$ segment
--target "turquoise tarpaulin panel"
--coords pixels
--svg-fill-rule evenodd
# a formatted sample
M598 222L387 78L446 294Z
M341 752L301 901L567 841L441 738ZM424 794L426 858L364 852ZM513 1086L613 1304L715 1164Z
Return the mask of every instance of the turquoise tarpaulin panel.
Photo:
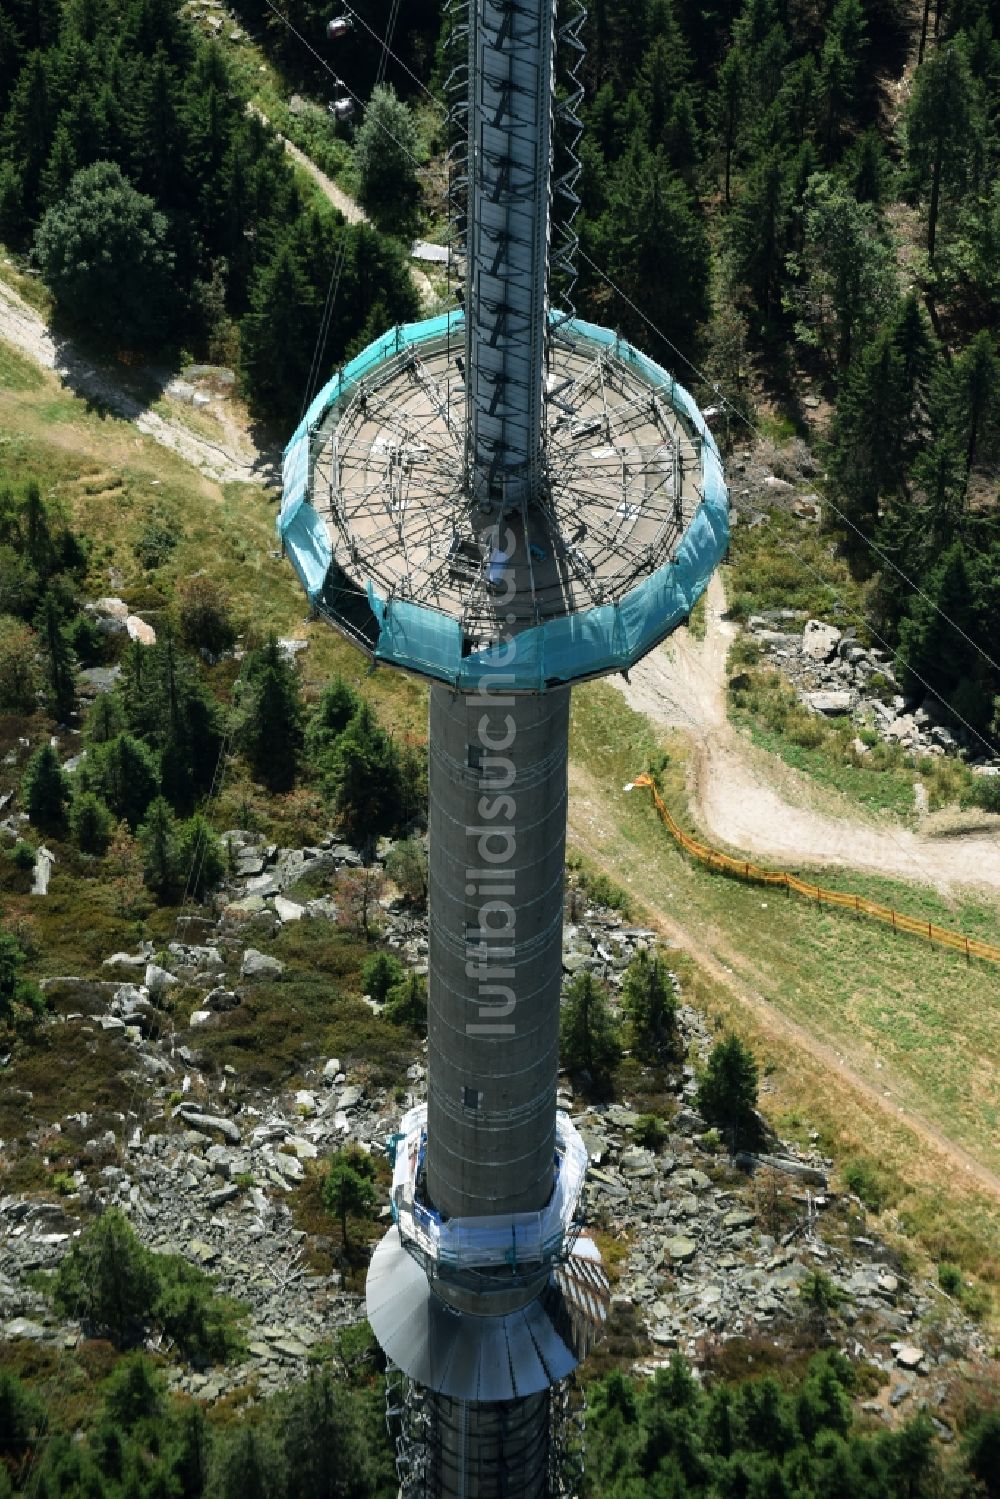
M701 438L702 503L682 539L675 558L627 594L617 606L604 606L531 628L496 649L464 655L461 623L435 611L401 600L383 600L369 584L366 594L378 632L375 657L472 691L487 684L519 691L541 691L547 683L565 682L627 667L686 619L727 549L729 536L728 497L717 444L691 394L665 370L608 329L554 311L549 314L560 333L615 350L662 392L665 400L689 422ZM363 378L406 350L462 331L465 315L459 310L389 330L350 361L319 391L286 447L283 462L283 501L278 520L278 532L311 600L319 594L333 558L326 526L307 500L311 437L332 407L350 395Z
M456 680L461 659L462 633L460 622L440 613L403 601L391 600L385 603L381 617L381 627L375 653L377 659L391 662L451 682Z
M324 522L311 505L301 500L288 523L282 526L281 534L285 549L310 599L314 600L321 591L332 561L332 556L327 530Z

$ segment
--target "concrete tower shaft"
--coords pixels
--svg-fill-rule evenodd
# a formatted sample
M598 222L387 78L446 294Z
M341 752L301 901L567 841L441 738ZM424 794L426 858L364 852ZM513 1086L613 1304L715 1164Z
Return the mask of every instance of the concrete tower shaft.
M516 503L534 498L540 474L543 434L543 388L551 209L551 183L555 6L552 0L469 0L468 201L466 320L468 479L478 501Z
M617 335L548 304L549 257L564 288L572 284L571 246L578 171L571 138L579 123L582 0L452 0L453 38L469 66L451 128L463 141L456 182L467 181L465 306L386 332L335 374L309 407L285 452L279 533L313 604L373 660L416 673L430 684L428 1099L412 1095L392 1139L391 1225L373 1254L367 1281L367 1315L391 1366L389 1412L396 1436L401 1499L557 1499L575 1492L579 1432L569 1383L606 1319L610 1292L595 1243L579 1230L588 1146L557 1100L569 712L572 684L634 665L689 616L728 542L728 503L717 446L693 400L668 373ZM569 208L552 250L553 190ZM553 188L553 119L567 166ZM557 47L562 104L554 110Z
M491 693L474 697L434 685L430 697L429 1059L427 1176L429 1197L437 1209L453 1218L540 1211L551 1197L554 1165L569 703L568 687L537 696Z

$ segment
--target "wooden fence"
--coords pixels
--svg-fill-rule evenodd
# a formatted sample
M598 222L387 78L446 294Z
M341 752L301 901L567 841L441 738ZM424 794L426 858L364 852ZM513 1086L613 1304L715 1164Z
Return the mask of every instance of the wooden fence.
M637 787L648 787L661 820L679 846L707 867L753 883L784 888L820 905L829 905L880 921L896 931L909 933L931 943L963 954L970 963L973 957L1000 964L1000 947L904 914L859 895L830 890L783 871L771 870L713 849L687 834L672 817L651 777L643 773L633 784Z

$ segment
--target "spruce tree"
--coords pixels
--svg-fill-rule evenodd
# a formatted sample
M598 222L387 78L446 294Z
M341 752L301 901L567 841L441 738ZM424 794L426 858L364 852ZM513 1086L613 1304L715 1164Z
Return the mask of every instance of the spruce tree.
M331 1157L329 1169L322 1188L323 1205L339 1220L345 1250L350 1248L348 1221L351 1216L361 1216L371 1212L377 1199L374 1186L375 1164L371 1156L355 1145Z
M274 791L286 791L294 784L302 748L302 705L298 679L294 668L281 651L273 634L264 646L250 655L244 669L244 688L237 718L237 736L255 777Z
M35 627L41 642L45 658L49 705L57 720L64 722L71 716L75 705L76 660L70 643L63 610L57 595L51 587L46 592L35 620Z
M727 1036L714 1046L698 1087L698 1107L707 1120L722 1129L732 1149L754 1142L758 1128L756 1113L758 1086L757 1066L750 1048L736 1036Z
M339 739L328 777L334 808L347 837L358 846L369 844L380 836L390 833L399 825L404 804L404 794L398 753L391 738L380 726L370 705L364 701Z
M902 442L909 430L911 418L909 395L901 357L895 350L889 329L881 332L849 371L839 399L832 431L830 470L837 503L849 527L846 546L856 556L862 555L866 538L872 537L882 504L902 490L906 478Z
M105 743L92 746L77 773L82 788L98 794L117 819L124 820L131 831L135 831L159 789L158 769L154 755L143 743L130 734L122 733Z
M1000 359L991 333L984 328L972 340L955 361L950 374L948 400L950 422L964 448L965 489L979 452L994 439L1000 425Z
M167 900L176 892L181 876L177 828L170 806L163 796L157 796L150 804L137 835L143 856L143 878L146 885L160 900Z
M305 737L306 754L311 764L318 768L328 753L335 748L337 742L360 707L362 700L357 692L338 675L326 687L319 702L309 717Z
M560 1063L572 1073L588 1073L595 1091L606 1092L610 1087L612 1073L621 1056L620 1036L605 991L590 973L585 971L577 975L567 987L563 1000L560 1019Z
M67 778L61 768L56 750L50 743L46 743L31 758L26 767L22 787L24 805L33 824L43 829L58 831L64 826L66 806L69 798Z
M110 812L100 798L88 791L77 791L73 798L69 815L70 828L74 841L82 853L100 856L106 852L111 840L113 826Z
M657 1064L666 1062L677 1045L676 1003L669 973L661 956L642 949L626 970L622 988L622 1004L632 1026L634 1051L643 1060Z
M969 170L971 146L978 126L973 86L963 37L935 49L917 69L906 112L906 135L909 167L914 185L928 199L927 250L932 267L936 256L938 223L943 199L949 200L964 188Z

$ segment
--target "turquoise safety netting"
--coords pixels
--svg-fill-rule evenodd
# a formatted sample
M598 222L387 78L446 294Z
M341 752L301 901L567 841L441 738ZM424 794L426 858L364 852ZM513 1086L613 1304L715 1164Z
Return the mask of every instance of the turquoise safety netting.
M367 621L352 618L351 633L370 645L376 659L470 690L498 685L529 692L630 666L687 618L726 551L729 539L728 498L717 444L692 396L655 362L603 327L558 315L559 334L599 346L614 346L616 355L639 371L666 401L692 425L701 438L702 502L685 532L674 557L616 603L556 619L527 630L494 649L465 654L460 622L426 606L381 597L370 584L367 589ZM329 411L347 397L366 374L408 349L461 331L464 314L456 312L395 328L370 345L331 380L315 398L284 451L283 500L277 524L282 543L311 601L336 619L340 611L333 598L326 598L333 559L326 523L308 502L311 438Z

